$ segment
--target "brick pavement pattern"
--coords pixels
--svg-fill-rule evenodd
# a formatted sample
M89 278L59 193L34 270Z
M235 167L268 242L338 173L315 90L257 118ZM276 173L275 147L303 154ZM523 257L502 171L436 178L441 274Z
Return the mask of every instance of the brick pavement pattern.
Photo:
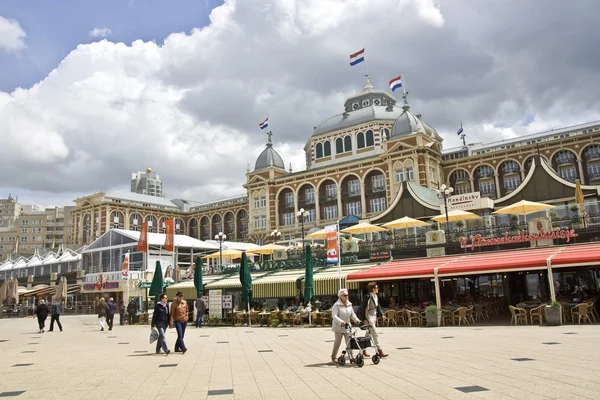
M457 399L478 398L501 399L600 399L600 325L563 326L559 327L517 326L417 328L392 327L380 329L383 348L390 356L376 365L367 359L362 369L348 363L343 367L332 364L329 359L333 337L329 328L308 328L188 327L185 340L189 350L186 354L155 355L155 344L149 345L149 326L115 326L112 332L101 332L94 316L64 316L64 330L37 334L36 319L0 319L0 397L20 399L278 399ZM167 337L169 348L173 350L177 332L169 330Z

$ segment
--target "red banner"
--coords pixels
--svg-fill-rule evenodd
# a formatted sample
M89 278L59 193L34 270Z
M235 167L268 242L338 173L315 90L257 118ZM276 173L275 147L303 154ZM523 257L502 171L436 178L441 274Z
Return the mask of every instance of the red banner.
M140 235L140 236L136 249L138 251L147 252L148 242L148 223L146 222L142 224Z
M163 248L167 251L174 251L174 239L175 241L174 232L174 219L170 219L165 221L166 236Z
M129 255L128 253L124 255L124 260L122 266L122 278L123 280L127 280L128 279L129 265Z

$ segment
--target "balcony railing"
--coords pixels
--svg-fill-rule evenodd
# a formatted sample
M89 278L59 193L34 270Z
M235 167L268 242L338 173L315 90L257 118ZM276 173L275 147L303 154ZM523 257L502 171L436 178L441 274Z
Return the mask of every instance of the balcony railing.
M494 176L494 172L492 171L484 170L486 171L482 171L478 172L478 177L482 179L487 178L491 178Z
M495 187L493 188L480 188L479 192L480 190L481 195L495 195L496 193L496 189Z
M591 181L595 181L600 180L600 172L592 172L588 174L590 182Z
M555 162L557 166L564 165L568 165L575 164L576 160L575 161L575 157L557 157L555 160Z
M600 153L596 152L588 152L590 153L586 153L584 156L586 160L593 160L600 159Z
M464 176L460 175L462 176L455 176L455 183L467 182L469 181L469 177L468 176Z
M519 167L515 166L513 167L506 167L502 169L502 170L505 175L512 174L516 174L520 172L520 171Z
M294 207L294 203L292 202L284 202L280 203L280 208L285 209L293 209Z
M319 198L320 202L322 203L326 202L337 201L337 195L335 196L323 196Z

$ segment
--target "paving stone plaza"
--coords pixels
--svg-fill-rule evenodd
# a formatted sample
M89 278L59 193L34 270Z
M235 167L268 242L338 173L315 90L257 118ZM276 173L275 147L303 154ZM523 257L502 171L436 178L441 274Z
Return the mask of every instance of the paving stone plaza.
M549 327L527 326L450 327L432 328L380 328L382 345L389 356L376 366L368 359L362 369L348 363L343 367L330 363L333 334L328 328L274 328L220 327L188 328L185 338L189 351L185 354L155 355L155 345L149 345L149 326L115 326L114 330L101 332L94 316L63 317L64 331L37 333L36 319L0 319L0 397L23 399L337 399L345 398L394 399L460 399L464 398L519 399L598 399L600 391L599 325ZM173 351L176 332L170 329L167 335L169 348Z

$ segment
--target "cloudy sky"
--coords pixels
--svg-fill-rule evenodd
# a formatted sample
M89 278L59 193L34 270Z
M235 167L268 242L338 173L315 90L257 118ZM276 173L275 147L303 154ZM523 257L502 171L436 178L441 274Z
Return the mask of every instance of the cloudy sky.
M375 87L385 89L388 81L403 71L411 106L445 138L445 149L460 144L455 133L462 119L469 142L486 142L600 119L600 58L597 48L600 32L596 27L600 3L594 0L562 1L482 0L217 0L164 2L160 0L107 0L99 2L33 0L28 2L0 1L0 125L2 164L0 176L0 197L18 194L21 204L70 205L73 199L102 190L128 189L131 172L151 167L161 175L167 196L202 201L242 194L247 164L252 168L267 139L257 124L270 116L276 149L295 171L304 168L303 146L315 125L343 110L344 97L362 89L365 64L350 68L347 56L365 46L369 72Z

